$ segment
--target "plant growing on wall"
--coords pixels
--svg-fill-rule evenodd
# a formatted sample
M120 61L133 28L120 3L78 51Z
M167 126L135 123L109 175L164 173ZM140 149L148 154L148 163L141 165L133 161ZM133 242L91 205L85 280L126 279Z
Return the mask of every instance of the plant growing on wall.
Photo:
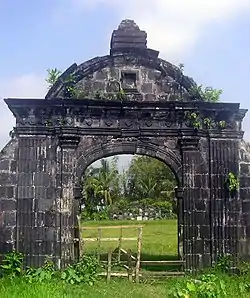
M228 174L225 182L230 193L232 193L238 190L239 186L239 182L238 178L234 173L230 172Z
M46 81L49 85L49 89L50 88L55 84L62 73L62 71L57 69L58 68L53 68L55 69L48 69L47 72L48 73L47 76Z
M193 100L201 98L203 101L208 102L218 102L220 101L220 97L223 91L221 89L217 89L210 87L203 87L203 85L197 85L189 89L189 91L190 95Z
M218 124L219 128L223 129L226 128L226 121L222 121L224 120L218 122Z

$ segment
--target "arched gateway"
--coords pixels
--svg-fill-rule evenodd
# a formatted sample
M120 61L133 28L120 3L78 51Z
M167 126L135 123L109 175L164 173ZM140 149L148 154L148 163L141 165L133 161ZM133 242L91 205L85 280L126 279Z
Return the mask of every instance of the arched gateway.
M172 168L178 182L177 197L179 201L180 211L179 223L183 232L183 256L187 270L211 265L220 255L228 253L236 257L250 255L250 157L241 149L243 133L241 126L246 110L239 109L239 103L216 103L204 102L198 94L194 95L195 84L193 80L183 75L180 69L157 57L159 52L147 48L146 35L133 21L124 20L112 34L110 55L94 58L80 65L74 64L64 72L48 93L45 99L4 99L16 119L16 123L11 140L0 153L0 253L3 254L11 250L16 249L25 254L27 265L40 266L46 257L50 257L60 266L64 266L75 258L76 248L74 244L77 200L79 196L79 179L88 165L99 158L121 153L146 155L158 158ZM229 188L239 178L240 188L230 192ZM225 182L229 176L235 180L226 185Z

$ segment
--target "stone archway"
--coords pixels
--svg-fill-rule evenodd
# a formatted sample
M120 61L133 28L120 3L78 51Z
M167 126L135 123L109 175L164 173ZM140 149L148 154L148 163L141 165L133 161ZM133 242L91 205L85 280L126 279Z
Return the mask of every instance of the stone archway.
M165 146L161 146L151 143L148 138L146 143L142 138L126 138L124 139L113 139L108 142L103 144L93 145L85 151L83 147L82 149L84 153L78 159L76 164L74 196L77 201L81 198L81 186L79 186L80 180L88 166L100 159L116 155L125 154L129 154L134 155L134 154L147 156L158 159L171 169L176 181L177 186L175 190L175 193L177 201L177 247L177 251L179 258L182 258L183 234L183 218L182 207L183 203L182 172L182 165L180 153L176 149L176 145L172 138L167 142ZM80 235L78 230L76 230L76 236ZM166 146L167 144L172 147L172 149Z
M179 68L159 58L159 52L147 48L146 34L132 21L124 20L112 36L110 55L94 58L80 65L74 65L63 73L48 93L45 99L6 99L5 101L16 119L16 126L13 131L11 141L4 149L0 157L0 204L2 211L0 218L0 254L16 249L25 254L27 265L40 266L49 255L59 267L65 266L74 259L74 197L77 197L78 185L77 181L87 165L96 159L116 153L132 153L143 154L158 158L170 166L178 179L180 187L177 192L179 197L183 197L183 251L187 271L211 265L220 255L228 253L236 257L240 255L249 256L249 206L248 197L250 181L248 165L249 161L240 158L240 144L243 134L241 123L247 110L241 110L238 103L218 103L204 102L201 96L192 92L196 85L192 79L184 75ZM224 185L229 172L240 178L240 191L236 191L233 198ZM76 92L83 85L82 94ZM69 76L75 78L70 81Z
M76 187L78 187L78 182L83 173L90 164L99 159L107 157L114 155L125 154L132 154L143 155L152 157L158 159L168 166L172 171L177 181L178 187L181 187L182 181L182 166L181 159L180 155L176 153L168 147L164 146L159 146L130 138L130 140L114 140L104 144L96 145L92 146L83 154L77 160L75 173L76 177Z

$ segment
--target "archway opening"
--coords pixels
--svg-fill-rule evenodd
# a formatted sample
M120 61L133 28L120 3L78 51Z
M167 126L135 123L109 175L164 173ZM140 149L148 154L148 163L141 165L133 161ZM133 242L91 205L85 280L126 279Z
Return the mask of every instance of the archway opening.
M180 185L176 175L167 165L158 159L143 155L129 155L122 154L111 156L97 160L87 167L81 180L82 193L81 202L81 225L84 227L94 227L83 231L82 237L99 239L101 237L106 238L105 242L85 242L84 253L91 254L99 250L100 255L105 258L106 253L110 250L114 251L119 243L116 241L106 241L107 239L114 238L119 239L121 236L120 229L104 229L101 236L98 227L109 226L128 226L143 225L141 260L174 260L180 258L178 235L179 227L179 205L176 196L176 188ZM131 242L123 241L122 246L124 250L132 250L132 254L136 255L137 251L137 241ZM128 238L137 237L137 227L122 231L122 236Z

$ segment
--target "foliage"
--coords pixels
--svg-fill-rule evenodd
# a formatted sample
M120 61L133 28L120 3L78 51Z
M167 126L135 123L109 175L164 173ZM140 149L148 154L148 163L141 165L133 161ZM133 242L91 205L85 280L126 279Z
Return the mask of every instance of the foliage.
M243 275L244 276L249 275L250 277L250 263L245 261L241 261L241 263L240 261L237 267L239 275Z
M54 276L55 278L56 273L53 262L47 261L45 261L45 263L42 267L36 268L27 268L26 273L25 271L25 276L30 283L34 282L41 282L50 281Z
M0 269L1 275L6 276L8 276L12 278L18 276L20 276L22 273L23 256L21 253L14 251L5 255L1 266L0 264Z
M117 158L115 157L109 162L103 158L101 161L101 166L98 168L91 168L90 167L83 180L83 191L84 203L86 208L89 212L93 211L93 212L98 210L94 209L98 206L104 206L111 205L115 200L119 191L119 175L117 167Z
M86 208L81 212L81 220L88 221L88 220L99 221L105 221L110 219L110 216L109 207L107 207L99 211L96 211L92 209Z
M55 84L62 73L61 70L59 70L56 68L52 69L48 69L47 71L48 75L47 74L46 82L49 83L49 88L50 88Z
M221 95L223 91L220 89L215 89L211 87L206 87L203 92L202 95L202 96L204 100L204 101L209 102L219 102L220 98Z
M81 283L85 283L93 286L93 282L97 279L97 271L99 267L99 263L95 257L83 256L79 261L72 265L68 266L65 270L59 271L55 269L53 262L46 261L42 267L36 268L32 268L28 267L25 271L22 268L23 258L22 254L18 253L14 251L5 255L2 266L0 266L2 275L4 277L6 276L11 278L23 276L29 283L38 282L48 282L55 278L58 279L58 278L70 283L70 284Z
M88 220L101 221L105 221L115 219L117 218L130 219L129 214L132 214L132 218L140 215L139 209L144 213L148 213L148 217L151 217L155 219L169 219L176 218L176 213L175 207L171 202L165 201L157 201L150 199L141 199L143 200L135 201L121 200L110 206L106 206L106 207L99 211L90 212L85 208L81 214L81 220L88 221Z
M215 89L211 87L204 87L201 85L197 85L193 87L189 90L189 91L191 98L196 100L200 98L204 101L207 102L218 102L220 101L220 97L223 91L220 89Z
M135 156L131 162L130 166L127 172L127 181L126 190L124 190L130 199L137 201L143 198L147 198L157 200L165 200L173 202L175 194L174 189L176 185L176 180L170 168L160 161L147 156Z
M80 260L80 261L72 265L67 267L61 274L61 278L67 282L71 284L75 284L84 283L91 285L97 280L97 273L99 265L98 261L94 257L88 256L83 256Z
M219 121L218 124L219 128L223 129L224 128L226 127L226 122L222 120L223 121Z
M49 88L50 88L59 80L59 76L64 87L64 96L67 98L83 99L90 95L88 90L84 89L81 85L77 85L76 75L72 73L66 76L65 75L61 76L62 75L62 71L56 68L52 69L48 69L47 71L47 75L46 82L49 83ZM91 97L102 100L119 100L121 101L126 99L127 98L126 94L122 88L117 92L104 92L100 90L98 90L93 94L91 94Z
M214 274L208 274L200 276L198 279L192 279L186 282L186 284L184 287L179 284L178 284L169 291L170 297L183 298L195 297L200 298L220 298L227 297L226 291L226 287L224 281L219 278Z
M83 181L83 201L85 208L81 218L97 220L112 218L112 214L117 213L115 210L119 209L124 211L133 210L132 213L139 208L144 208L142 199L150 199L154 202L163 202L161 207L152 204L147 201L147 207L152 207L156 210L160 210L165 214L164 218L169 218L169 214L174 210L176 206L174 189L176 182L175 178L171 170L163 163L155 159L144 156L135 156L132 161L128 170L121 173L118 172L117 163L117 158L113 158L110 162L105 159L101 160L101 166L97 168L89 167L86 172ZM106 206L114 205L111 209ZM133 204L129 202L134 202Z
M193 127L199 129L203 128L202 127L202 124L198 117L197 113L193 113L195 112L191 113L189 119L190 117L190 121Z
M229 172L225 182L230 193L232 193L238 190L239 186L239 181L238 177L234 174L235 173Z
M169 219L177 217L174 211L173 207L173 203L168 201L158 201L151 199L140 199L142 200L134 201L122 200L118 202L112 206L107 210L110 219L113 219L115 214L117 218L120 214L123 217L127 215L127 218L123 218L125 219L129 219L129 214L132 214L132 216L139 216L140 214L139 210L141 210L144 214L148 212L148 216L150 216L156 219Z
M211 118L207 117L204 117L204 118L198 113L193 112L191 113L187 112L186 115L186 119L188 119L193 127L197 129L208 129L217 127L217 128L221 129L225 129L227 125L226 123L227 122L223 120L216 122Z
M232 259L231 255L223 255L218 258L218 260L215 265L214 268L217 271L219 271L223 273L229 273L232 267Z

